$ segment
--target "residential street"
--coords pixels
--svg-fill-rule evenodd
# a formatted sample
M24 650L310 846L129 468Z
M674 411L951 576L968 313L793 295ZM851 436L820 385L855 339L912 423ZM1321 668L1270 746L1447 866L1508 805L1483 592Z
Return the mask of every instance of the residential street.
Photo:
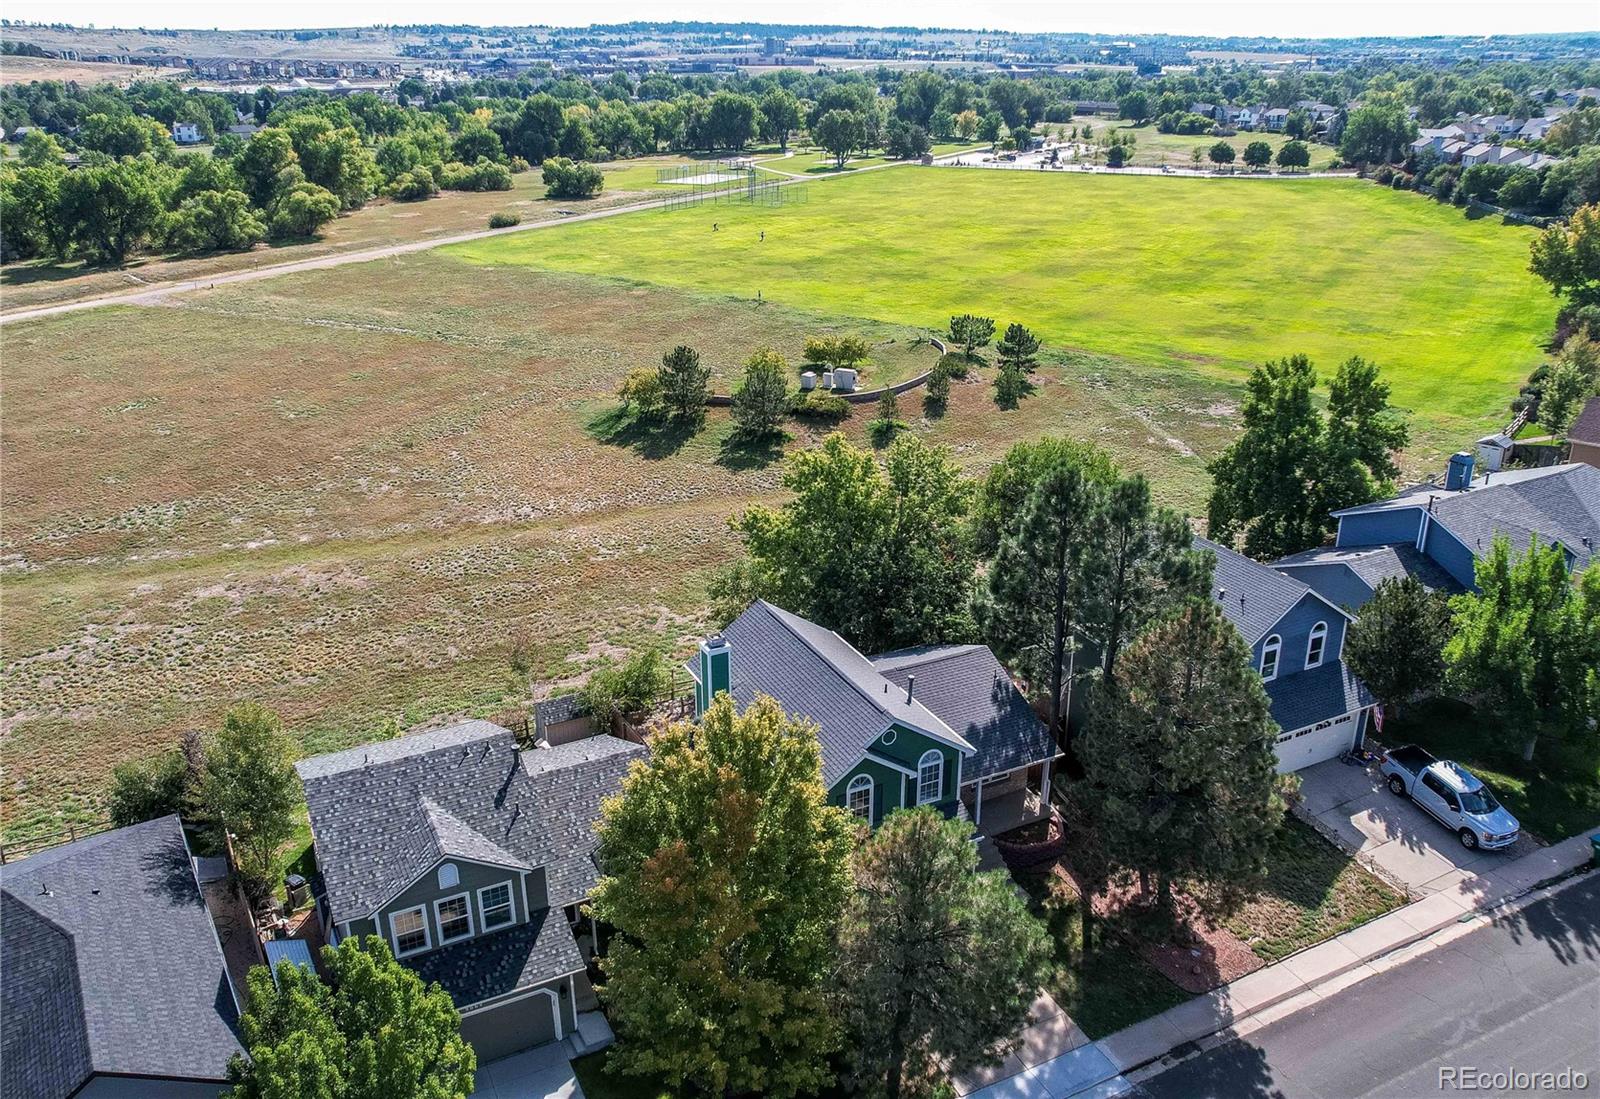
M1356 985L1330 999L1192 1059L1141 1085L1149 1099L1268 1099L1404 1099L1453 1093L1457 1088L1440 1082L1441 1067L1477 1068L1480 1072L1577 1070L1588 1075L1588 1095L1600 1088L1600 872L1507 918ZM1558 1094L1554 1091L1505 1090L1491 1086L1464 1094Z

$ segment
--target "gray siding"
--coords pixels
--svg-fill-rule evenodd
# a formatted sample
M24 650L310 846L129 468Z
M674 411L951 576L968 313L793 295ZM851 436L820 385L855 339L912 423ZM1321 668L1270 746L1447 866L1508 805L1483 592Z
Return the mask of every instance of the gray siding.
M91 1078L75 1095L75 1099L217 1099L227 1086L222 1083L206 1083L98 1075Z
M465 893L469 896L474 934L483 932L479 890L504 882L510 882L515 922L527 921L529 908L524 903L522 884L523 873L509 868L494 867L448 858L445 862L455 866L459 875L459 885L442 891L438 885L438 866L432 867L416 882L380 910L377 933L393 944L389 917L394 913L421 905L425 908L430 944L435 948L441 945L435 901ZM527 903L535 910L546 906L544 870L537 869L527 874ZM357 931L366 933L370 928Z

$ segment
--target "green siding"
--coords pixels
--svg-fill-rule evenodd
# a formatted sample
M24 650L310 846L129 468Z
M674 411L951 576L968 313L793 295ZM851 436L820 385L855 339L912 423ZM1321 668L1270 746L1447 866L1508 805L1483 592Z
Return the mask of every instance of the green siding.
M916 779L873 758L877 757L915 772L922 756L929 750L938 750L944 759L942 796L934 806L947 813L953 811L956 802L961 755L956 749L913 730L895 724L874 742L866 755L830 789L828 801L832 804L843 807L850 782L858 775L867 774L875 782L873 827L877 826L894 809L916 805Z

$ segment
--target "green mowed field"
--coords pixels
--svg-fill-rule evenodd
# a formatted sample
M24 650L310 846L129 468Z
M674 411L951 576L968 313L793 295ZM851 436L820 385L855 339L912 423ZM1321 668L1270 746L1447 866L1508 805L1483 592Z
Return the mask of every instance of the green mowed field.
M1226 138L1219 138L1208 135L1186 135L1161 133L1152 122L1138 127L1124 120L1113 121L1087 118L1075 118L1073 125L1091 124L1095 136L1104 135L1115 129L1130 132L1135 140L1132 164L1136 166L1157 166L1165 164L1177 167L1193 167L1193 149L1209 150L1219 140L1224 140L1234 148L1236 156L1235 166L1243 170L1242 154L1247 146L1256 141L1265 141L1275 153L1291 139L1280 133L1243 131ZM1337 153L1330 145L1308 142L1311 159L1310 171L1326 170ZM1211 168L1211 162L1202 153L1201 166Z
M1382 364L1398 403L1416 411L1420 428L1464 436L1505 418L1507 402L1538 360L1555 313L1554 300L1525 268L1532 231L1464 217L1453 209L1353 180L1195 180L898 167L811 185L804 204L776 207L720 206L658 211L451 246L451 255L482 265L527 265L775 302L789 307L939 328L953 312L974 311L1030 324L1049 344L1145 364L1178 365L1236 381L1263 359L1304 351L1328 371L1348 355L1361 354Z

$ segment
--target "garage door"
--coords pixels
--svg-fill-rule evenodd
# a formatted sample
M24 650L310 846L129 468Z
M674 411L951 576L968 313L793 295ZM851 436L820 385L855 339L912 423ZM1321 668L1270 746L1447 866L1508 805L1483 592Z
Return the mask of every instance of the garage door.
M1283 733L1277 739L1278 769L1280 773L1295 771L1329 759L1337 758L1352 746L1357 725L1356 714L1352 713L1305 728Z
M531 1048L557 1040L559 1036L556 1024L556 998L541 992L498 1007L464 1016L462 1020L462 1034L474 1047L480 1065Z

